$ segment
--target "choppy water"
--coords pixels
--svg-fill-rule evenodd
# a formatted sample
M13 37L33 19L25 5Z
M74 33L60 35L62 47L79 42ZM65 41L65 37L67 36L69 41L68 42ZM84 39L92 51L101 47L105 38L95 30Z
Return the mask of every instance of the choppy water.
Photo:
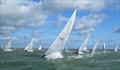
M44 54L43 51L40 51L36 50L35 52L31 53L26 52L22 49L17 49L14 51L10 52L6 52L0 51L0 70L120 70L120 52L115 53L115 52L99 53L96 54L92 57L86 57L77 59L73 58L69 58L74 55L75 57L75 54L73 53L64 53L64 56L67 56L63 59L61 59L53 60L49 61L42 58L40 57Z

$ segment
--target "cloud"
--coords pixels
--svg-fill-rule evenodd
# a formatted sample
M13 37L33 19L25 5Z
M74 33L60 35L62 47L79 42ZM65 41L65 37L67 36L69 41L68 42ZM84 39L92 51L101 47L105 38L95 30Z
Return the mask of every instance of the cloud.
M119 0L115 0L115 1L110 0L109 3L107 0L106 3L106 7L108 8L112 8L118 10L120 10L120 1Z
M103 11L102 10L107 8L118 9L120 8L120 4L119 0L111 1L113 0L99 0L101 1L97 0L68 0L70 1L64 0L49 0L51 1L47 0L44 0L40 3L42 3L44 9L50 12L50 11L55 13L66 10L71 9L79 8L77 9L81 10L85 10L95 12Z
M36 30L32 32L32 37L40 37L41 33L42 32L40 32Z
M86 1L80 0L68 0L70 1L62 0L55 0L49 1L45 0L47 1L43 1L44 8L54 11L56 10L59 11L62 9L62 10L69 9L73 9L77 8L81 10L85 10L96 11L103 9L105 6L106 5L104 0L99 1L97 0L84 0Z
M16 30L17 28L13 26L0 26L0 35L4 35L7 36L12 32Z
M81 35L82 34L87 34L94 31L95 27L100 24L103 20L105 16L104 14L89 14L89 15L81 17L80 19L77 19L76 24L77 22L76 27L76 29L78 29Z
M0 11L1 9L0 14L0 35L9 35L13 32L19 30L17 29L26 28L35 28L40 26L40 25L44 24L46 19L47 19L48 14L46 12L42 11L42 9L41 2L36 3L36 2L25 0L14 0L16 1L8 0L1 0Z
M54 22L53 26L56 28L57 28L63 25L63 23L67 22L69 19L69 18L59 14L58 16L57 14L57 20L54 20L53 24Z
M120 33L120 28L116 28L114 31L114 33Z
M79 10L96 11L100 11L102 10L109 5L110 7L112 4L117 5L117 8L119 8L119 4L120 3L116 4L116 1L111 1L107 2L104 0L99 1L97 0L84 0L86 1L80 0L72 0L68 1L62 0L51 0L53 1L45 0L37 1L37 2L33 0L13 0L15 1L11 0L0 0L0 35L9 35L14 32L22 28L34 28L38 27L43 24L49 21L47 18L52 16L47 16L50 15L52 11L52 13L56 13L57 12L58 19L56 20L54 25L57 26L62 25L60 24L68 20L68 17L66 17L60 14L60 11L64 12L62 11L70 9L75 9L77 6ZM93 27L97 25L95 24L91 24L93 23L97 23L96 22L97 19L94 18L98 18L100 17L96 16L98 17L95 17L95 14L94 17L92 19L96 19L94 20L90 21L90 19L88 19L86 20L90 22L88 23L92 23L88 25L83 24L79 25L78 24L78 29L82 29L81 33L92 31L95 29L90 27ZM84 16L81 21L77 21L80 23L82 22L83 23L87 23L85 20L84 22L84 17L85 19L88 18ZM101 20L98 20L98 22L99 24ZM54 23L54 21L51 21L52 22L50 23Z

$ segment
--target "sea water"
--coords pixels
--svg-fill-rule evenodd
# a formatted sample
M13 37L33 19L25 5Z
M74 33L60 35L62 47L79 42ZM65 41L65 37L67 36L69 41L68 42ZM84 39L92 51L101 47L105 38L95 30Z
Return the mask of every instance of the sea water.
M53 60L47 60L43 58L42 59L42 54L43 56L45 51L43 50L40 51L36 49L33 53L26 52L22 49L16 49L16 50L9 52L5 52L1 50L0 51L0 70L120 70L120 52L116 52L110 51L105 53L103 52L95 53L92 57L86 56L81 57L83 58L77 58L77 59L72 56L78 56L73 52L71 50L71 53L67 53L65 52L63 53L64 57L65 58Z

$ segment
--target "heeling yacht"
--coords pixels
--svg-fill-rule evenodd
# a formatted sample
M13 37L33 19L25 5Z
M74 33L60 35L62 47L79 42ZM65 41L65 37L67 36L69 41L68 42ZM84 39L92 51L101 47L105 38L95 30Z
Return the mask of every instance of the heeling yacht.
M75 21L76 13L76 8L75 10L70 18L65 26L56 39L51 45L43 57L47 58L48 60L51 59L64 58L62 54L62 50L64 50L64 46L66 42L68 39L70 33L73 27L74 21Z
M77 52L78 52L79 55L86 54L84 53L89 52L87 48L87 44L90 37L91 33L89 33L82 45Z
M23 49L28 52L33 52L34 51L33 47L33 43L35 39L33 37L30 42L29 41L28 45Z
M92 56L94 54L95 54L97 46L98 46L99 42L100 41L96 40L95 44L90 54Z
M7 43L3 48L3 51L13 51L13 49L11 47L11 39L10 37Z

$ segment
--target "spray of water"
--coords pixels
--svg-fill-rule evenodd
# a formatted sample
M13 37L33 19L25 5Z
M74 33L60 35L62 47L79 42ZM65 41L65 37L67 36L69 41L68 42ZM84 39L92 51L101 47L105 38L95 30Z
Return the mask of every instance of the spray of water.
M64 58L62 54L58 52L54 52L51 54L44 57L48 59L47 60L53 59L52 60L59 58Z

